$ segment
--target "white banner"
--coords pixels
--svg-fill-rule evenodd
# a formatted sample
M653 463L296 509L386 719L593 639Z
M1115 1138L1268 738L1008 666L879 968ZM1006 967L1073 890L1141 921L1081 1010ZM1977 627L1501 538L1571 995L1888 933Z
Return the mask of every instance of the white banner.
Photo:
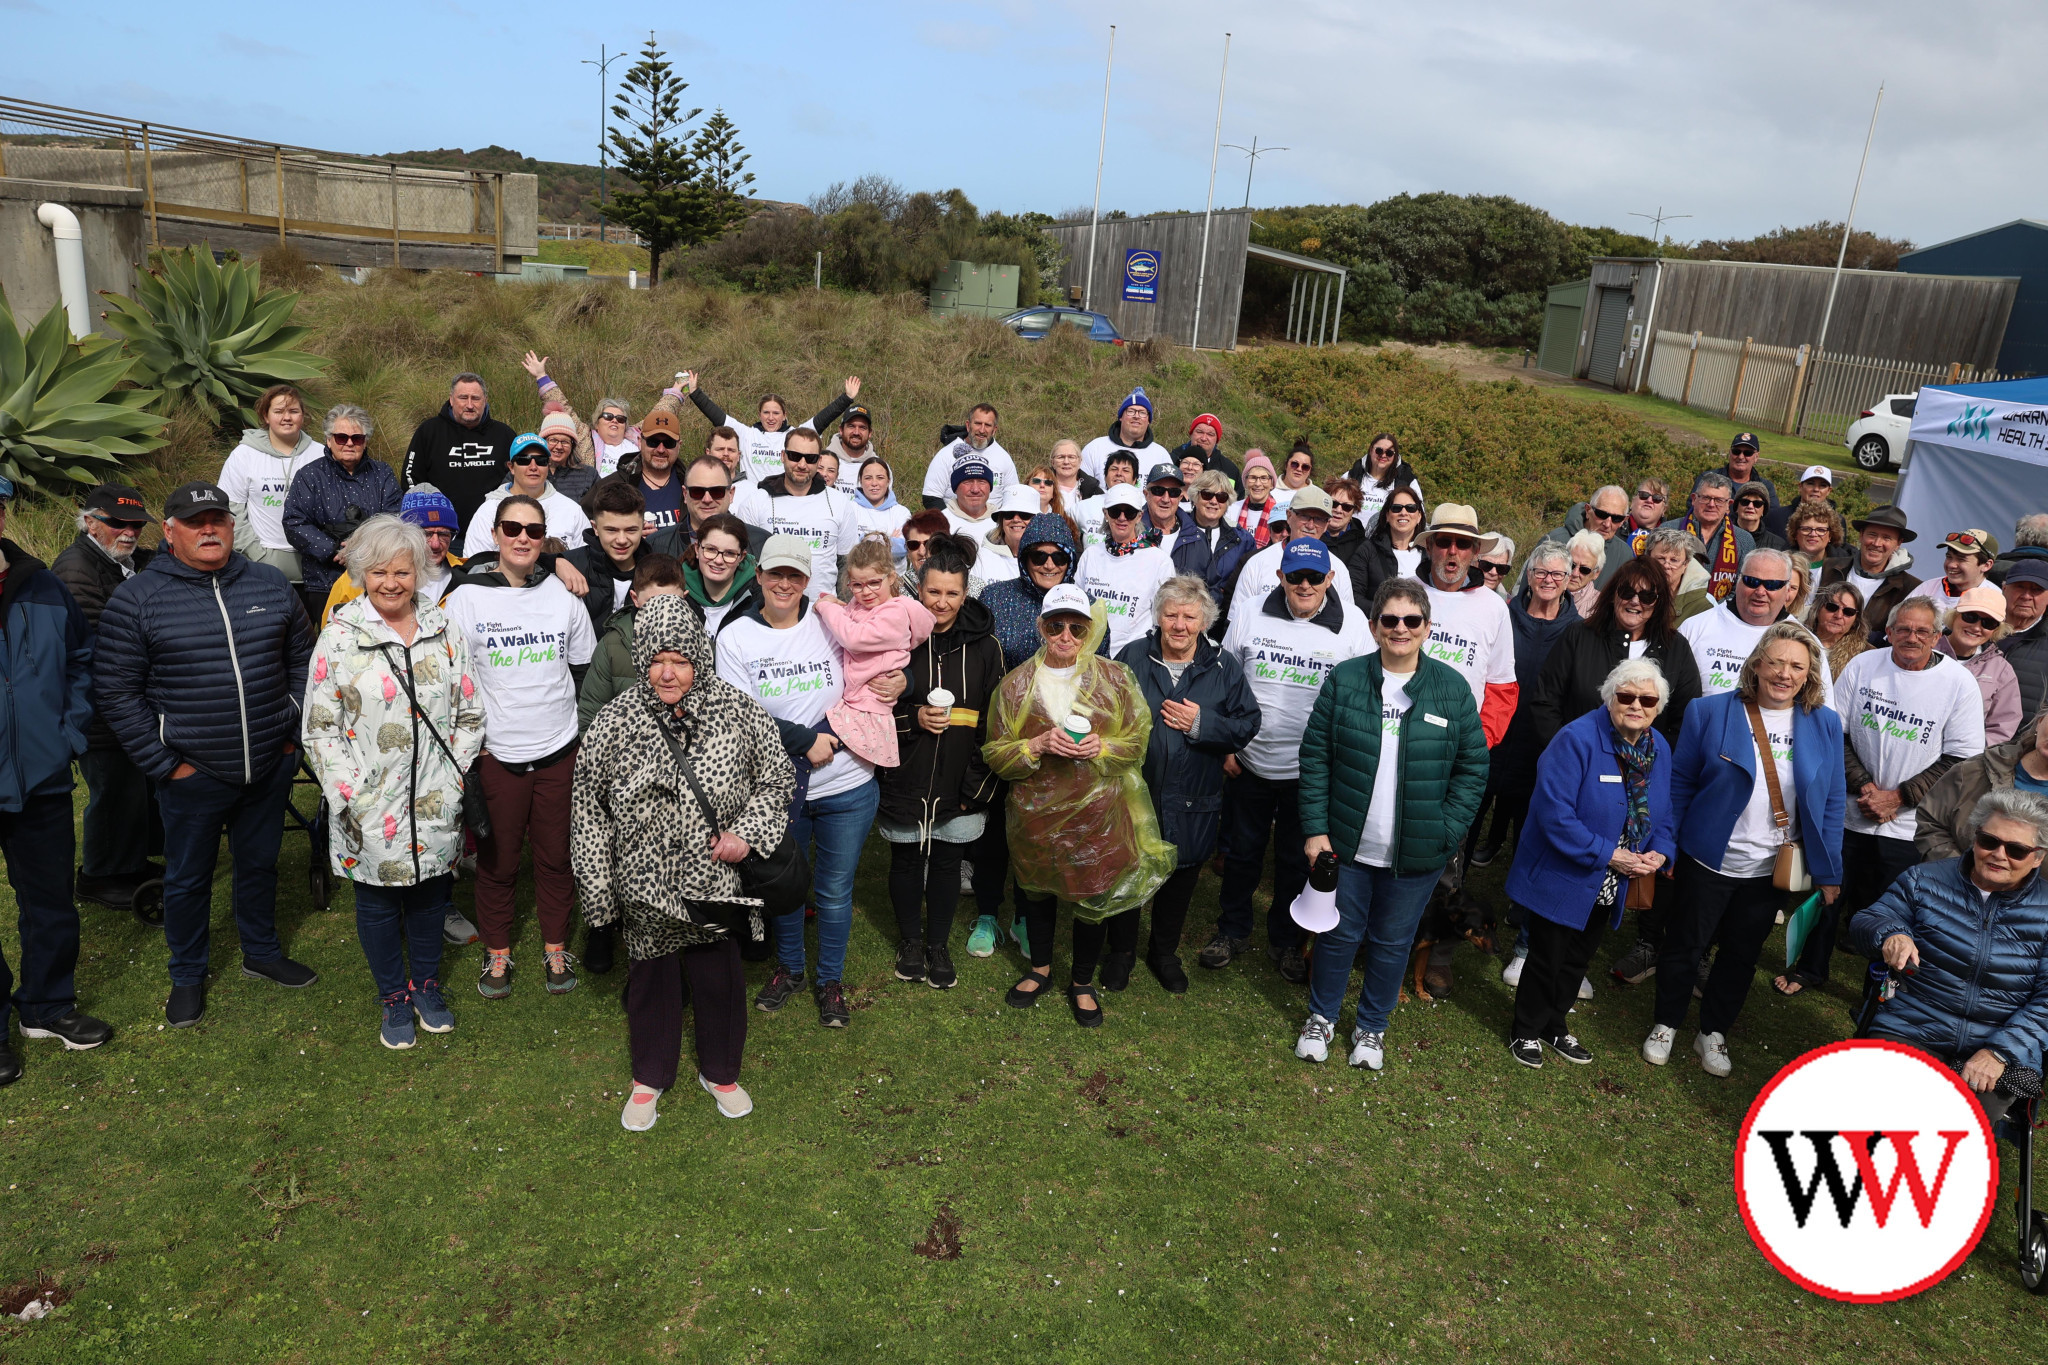
M2009 402L1927 386L1920 390L1910 433L1911 442L1950 447L2048 467L2048 405Z

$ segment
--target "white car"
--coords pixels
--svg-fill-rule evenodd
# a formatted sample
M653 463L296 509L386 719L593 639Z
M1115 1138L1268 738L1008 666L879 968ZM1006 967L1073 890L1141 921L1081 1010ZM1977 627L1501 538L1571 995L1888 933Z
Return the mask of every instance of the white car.
M1888 395L1860 414L1858 419L1848 428L1844 442L1858 466L1868 472L1880 472L1899 464L1903 459L1917 398L1917 390L1913 393Z

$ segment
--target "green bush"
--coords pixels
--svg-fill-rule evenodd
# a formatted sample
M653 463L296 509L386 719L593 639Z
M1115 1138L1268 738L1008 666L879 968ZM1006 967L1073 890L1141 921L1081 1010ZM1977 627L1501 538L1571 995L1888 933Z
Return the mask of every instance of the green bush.
M62 305L54 305L26 336L20 333L4 294L0 292L0 473L23 487L63 491L68 484L90 485L110 476L125 458L161 447L162 418L143 410L159 396L154 390L117 388L137 364L119 345L100 337L73 342Z

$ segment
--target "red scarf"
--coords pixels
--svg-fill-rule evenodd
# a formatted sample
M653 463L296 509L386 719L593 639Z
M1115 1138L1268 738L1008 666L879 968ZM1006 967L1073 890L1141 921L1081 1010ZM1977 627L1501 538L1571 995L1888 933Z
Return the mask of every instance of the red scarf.
M1255 548L1260 549L1266 548L1270 541L1271 533L1269 518L1274 504L1270 492L1263 504L1255 508L1248 498L1242 502L1237 521L1238 529L1253 536Z

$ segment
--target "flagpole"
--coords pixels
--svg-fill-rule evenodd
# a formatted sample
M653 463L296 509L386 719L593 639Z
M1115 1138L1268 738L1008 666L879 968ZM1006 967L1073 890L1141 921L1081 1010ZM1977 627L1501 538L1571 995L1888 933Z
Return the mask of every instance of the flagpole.
M1090 310L1094 309L1093 285L1095 270L1096 243L1099 218L1100 191L1106 147L1106 138L1116 26L1111 24L1108 54L1106 62L1103 108L1098 150L1098 161L1091 220L1083 307Z
M1190 343L1191 348L1199 348L1199 327L1205 283L1207 254L1209 242L1215 177L1220 145L1221 120L1224 102L1231 34L1227 32L1220 78L1215 130L1212 142L1212 156L1205 207L1203 235L1194 312L1194 320Z

